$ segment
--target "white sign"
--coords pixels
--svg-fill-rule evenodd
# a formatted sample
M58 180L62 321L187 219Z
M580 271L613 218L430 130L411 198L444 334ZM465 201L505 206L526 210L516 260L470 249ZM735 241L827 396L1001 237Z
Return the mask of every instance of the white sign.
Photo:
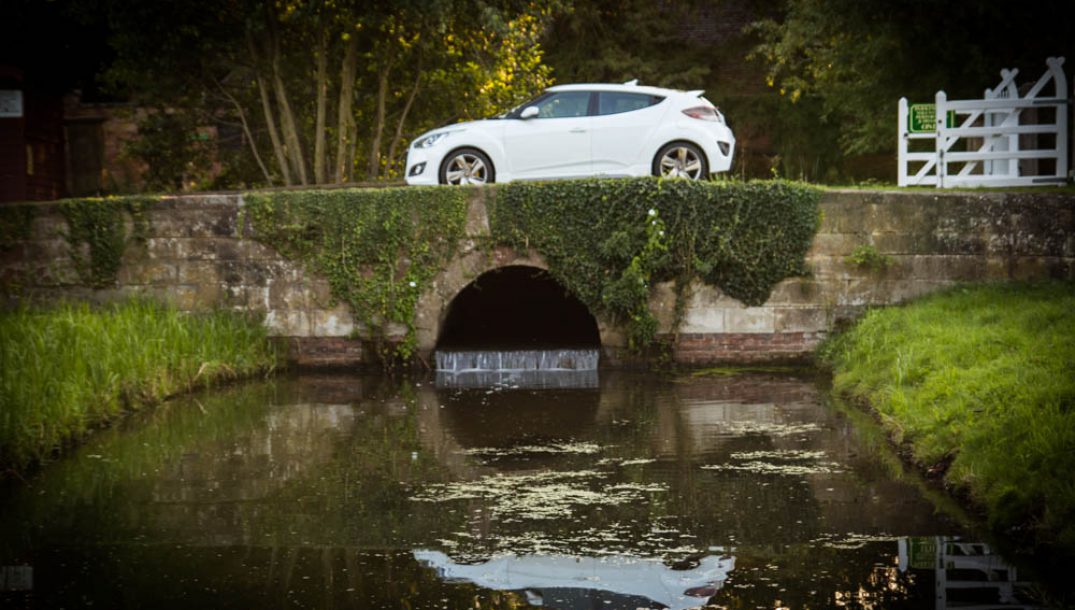
M0 118L21 118L23 115L23 98L21 90L0 90Z

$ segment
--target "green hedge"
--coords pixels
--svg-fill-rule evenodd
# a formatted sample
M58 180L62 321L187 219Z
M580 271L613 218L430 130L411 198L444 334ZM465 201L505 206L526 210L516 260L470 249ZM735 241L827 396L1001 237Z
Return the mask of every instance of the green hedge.
M804 258L819 225L819 191L805 185L781 181L735 182L699 182L644 178L625 180L588 180L545 183L516 183L497 186L495 203L489 207L494 240L519 248L532 247L546 258L552 275L594 312L602 312L625 325L632 348L644 348L656 333L656 322L647 306L651 287L656 281L676 281L678 318L682 316L685 289L694 278L702 281L751 306L765 303L773 287L781 280L804 273Z

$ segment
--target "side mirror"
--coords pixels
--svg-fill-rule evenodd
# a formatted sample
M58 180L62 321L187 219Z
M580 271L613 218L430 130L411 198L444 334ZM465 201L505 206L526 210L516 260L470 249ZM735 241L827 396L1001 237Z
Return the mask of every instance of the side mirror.
M539 108L536 106L529 106L522 111L519 115L520 119L528 119L536 117L539 115Z

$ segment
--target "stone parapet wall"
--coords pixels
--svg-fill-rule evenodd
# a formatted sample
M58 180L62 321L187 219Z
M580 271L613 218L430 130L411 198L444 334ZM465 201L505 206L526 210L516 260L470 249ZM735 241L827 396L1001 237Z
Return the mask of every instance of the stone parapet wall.
M671 285L658 285L651 302L666 342L675 336L673 359L687 365L798 360L808 356L831 329L861 314L867 307L896 304L957 283L1013 279L1075 278L1075 194L1049 192L975 192L842 190L825 192L821 201L822 225L806 260L808 275L779 283L764 306L746 307L710 286L692 286L680 326L673 330L675 299ZM243 219L241 194L168 197L147 206L145 240L128 245L114 286L94 290L81 279L68 254L65 220L56 203L33 204L32 222L24 232L7 231L0 247L0 294L9 306L17 302L74 299L102 302L139 294L170 301L185 311L222 307L261 314L271 335L284 339L295 364L351 367L372 362L358 337L363 336L347 306L333 303L327 283L253 238L251 226ZM544 266L537 254L482 249L470 238L418 305L419 348L431 351L451 300L466 283L484 271L509 264ZM614 365L630 361L618 329L598 317L606 363ZM478 192L471 202L467 232L478 238L488 235L484 193ZM847 259L859 246L870 246L889 263L878 270L854 264ZM18 206L0 206L0 222L12 217Z
M918 191L826 190L821 202L822 223L806 261L809 275L780 282L764 306L746 307L712 287L695 285L679 331L675 360L688 364L776 361L806 357L831 330L859 316L869 307L897 304L960 283L1006 280L1075 279L1075 195L1067 193L1026 192L1022 193ZM670 284L658 288L653 303L667 338L671 333L674 299ZM886 267L874 269L847 260L858 246L870 246L888 262Z

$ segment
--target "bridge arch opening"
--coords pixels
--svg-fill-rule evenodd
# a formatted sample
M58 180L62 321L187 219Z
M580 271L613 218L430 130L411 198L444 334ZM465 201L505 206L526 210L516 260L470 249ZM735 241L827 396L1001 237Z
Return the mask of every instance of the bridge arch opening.
M597 349L601 345L597 321L584 304L571 294L545 271L535 267L517 265L498 268L483 274L460 291L450 305L437 342L437 350L588 348Z

